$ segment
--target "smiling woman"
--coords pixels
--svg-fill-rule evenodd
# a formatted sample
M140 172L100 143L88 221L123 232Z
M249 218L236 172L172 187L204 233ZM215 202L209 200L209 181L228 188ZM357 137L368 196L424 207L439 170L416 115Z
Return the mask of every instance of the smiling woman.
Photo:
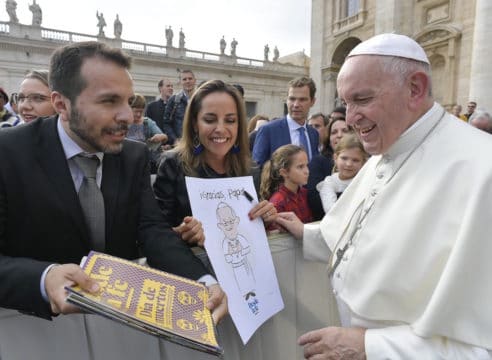
M51 94L48 84L48 70L33 70L27 74L21 84L19 92L17 97L19 114L26 123L30 122L39 117L50 116L55 114L56 112L52 105L50 96Z
M249 148L244 105L243 99L234 87L219 80L213 80L205 83L197 89L188 104L183 123L183 136L175 149L164 154L163 159L159 167L154 189L160 208L166 220L183 239L191 244L203 245L204 237L201 225L198 220L192 217L190 205L185 183L185 176L190 176L204 178L220 178L252 175L257 189L259 188L260 172L251 159ZM251 218L262 217L266 221L273 221L276 213L272 204L266 201L256 204L250 212Z

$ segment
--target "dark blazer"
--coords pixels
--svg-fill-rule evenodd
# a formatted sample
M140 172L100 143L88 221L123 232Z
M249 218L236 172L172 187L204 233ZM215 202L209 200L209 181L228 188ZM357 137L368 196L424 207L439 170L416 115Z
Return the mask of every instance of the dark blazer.
M286 116L269 122L258 129L253 149L253 158L261 167L268 160L270 159L273 152L281 146L292 143ZM307 125L307 131L309 138L311 149L311 158L318 154L319 134L313 127Z
M162 130L164 125L164 114L167 102L165 102L160 98L156 100L149 103L146 108L145 112L145 116L150 118L151 119L156 122L157 126Z
M308 191L308 203L313 215L313 221L321 220L325 214L322 204L319 192L316 188L317 184L322 181L328 176L331 175L334 165L334 161L331 155L321 154L315 156L308 165L309 169L309 175L306 187Z
M56 127L56 116L37 120L29 124L1 131L0 139L0 306L15 309L46 318L50 317L49 305L42 299L40 291L40 278L46 267L53 263L77 263L91 250L81 208ZM106 217L106 253L129 259L146 256L149 264L154 267L191 278L197 279L207 273L199 259L192 255L189 248L170 228L165 226L151 188L148 165L148 152L144 144L125 139L122 152L116 155L104 154L101 190L104 198Z

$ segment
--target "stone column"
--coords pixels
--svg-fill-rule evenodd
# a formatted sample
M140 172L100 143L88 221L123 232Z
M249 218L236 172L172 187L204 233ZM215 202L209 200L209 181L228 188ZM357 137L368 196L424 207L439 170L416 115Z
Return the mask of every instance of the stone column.
M492 111L492 99L490 95L490 89L492 85L492 69L490 66L490 60L492 57L492 43L490 42L489 31L492 27L492 1L488 0L476 0L475 19L475 25L473 37L473 47L471 57L470 83L469 100L476 101L479 108L484 108L488 111Z

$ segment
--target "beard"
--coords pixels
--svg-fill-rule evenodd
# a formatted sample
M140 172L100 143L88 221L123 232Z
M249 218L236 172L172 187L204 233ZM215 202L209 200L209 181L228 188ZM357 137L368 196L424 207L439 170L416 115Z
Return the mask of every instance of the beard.
M128 131L128 124L123 122L119 123L117 126L110 128L105 128L99 129L100 133L97 133L97 129L89 126L87 120L78 110L75 106L72 106L70 114L69 125L70 130L78 137L97 152L101 152L109 154L117 154L121 152L123 146L123 142L117 143L104 143L102 135L105 131L107 133L121 131Z

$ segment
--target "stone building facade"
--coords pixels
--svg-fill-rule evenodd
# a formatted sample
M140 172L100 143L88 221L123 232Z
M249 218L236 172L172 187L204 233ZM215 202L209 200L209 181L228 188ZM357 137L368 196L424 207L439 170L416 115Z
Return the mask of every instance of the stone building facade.
M5 88L9 93L17 91L25 74L32 69L47 69L51 53L58 47L71 42L94 40L105 42L112 46L121 48L131 55L133 62L131 73L134 80L135 91L142 94L149 100L153 100L158 94L157 83L163 76L175 81L175 93L180 90L179 79L179 70L190 69L194 72L198 83L211 79L218 79L231 83L238 83L244 87L247 112L249 117L259 113L272 117L284 115L288 83L293 78L309 74L309 64L299 65L237 57L168 46L127 41L120 38L109 38L105 36L76 33L11 22L0 22L0 86Z
M492 55L492 43L487 35L492 26L492 1L487 0L317 0L312 0L311 47L311 75L318 85L319 90L316 110L328 112L338 103L336 88L337 74L347 55L357 44L377 34L391 32L404 34L413 38L424 48L431 63L434 98L448 108L457 103L465 106L469 100L477 101L478 107L492 111L492 97L488 94L492 87L492 67L489 62Z

